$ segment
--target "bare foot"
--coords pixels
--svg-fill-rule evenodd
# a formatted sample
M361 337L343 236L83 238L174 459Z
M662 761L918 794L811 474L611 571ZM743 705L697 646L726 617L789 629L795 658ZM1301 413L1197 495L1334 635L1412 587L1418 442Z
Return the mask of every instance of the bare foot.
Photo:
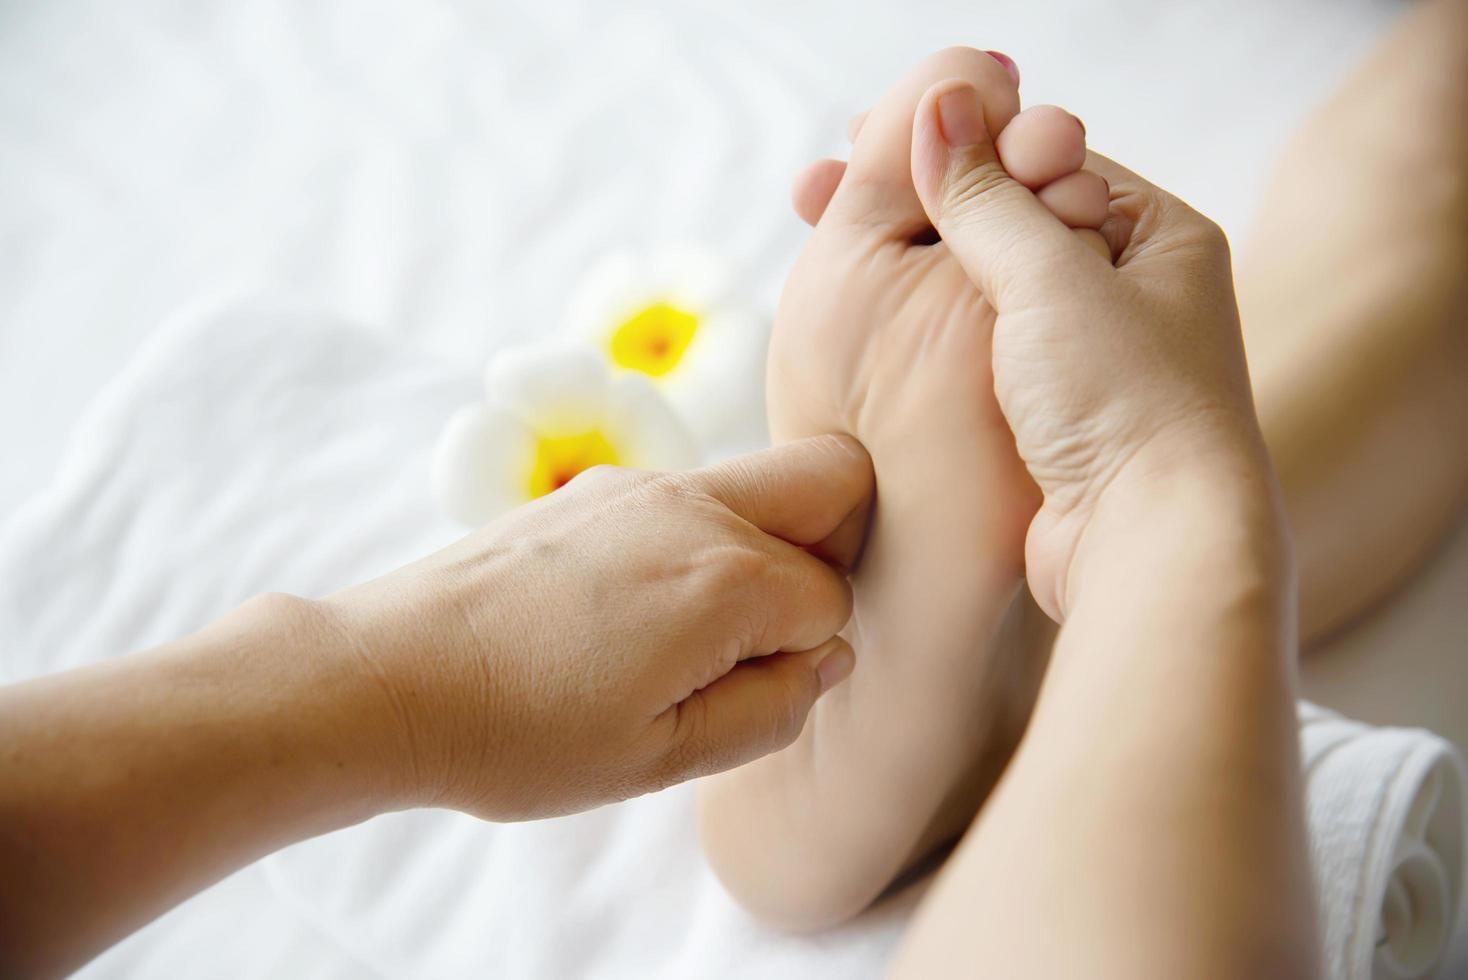
M979 88L1006 167L1071 227L1097 227L1106 216L1108 190L1103 179L1080 170L1085 159L1084 127L1068 113L1046 105L1019 113L1017 77L1005 60L974 49L953 48L928 58L881 101L859 127L850 165L819 163L796 189L797 210L819 222L787 283L772 337L768 383L771 431L776 442L827 432L852 433L869 449L877 472L878 504L866 551L853 579L857 607L846 633L858 654L856 674L817 707L796 744L775 756L704 783L701 794L702 829L709 860L728 888L757 915L787 927L812 928L844 919L864 908L907 867L965 828L1007 761L1028 716L1043 665L1049 622L1021 595L1023 538L1038 501L995 400L989 364L993 313L933 231L912 186L910 163L912 122L921 95L936 82L959 78Z

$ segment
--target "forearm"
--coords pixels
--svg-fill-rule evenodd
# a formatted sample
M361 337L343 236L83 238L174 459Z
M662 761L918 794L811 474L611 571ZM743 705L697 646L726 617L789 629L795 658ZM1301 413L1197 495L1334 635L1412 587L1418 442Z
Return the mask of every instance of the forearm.
M371 757L387 748L370 741L378 734L353 715L375 704L371 689L352 690L354 672L340 670L342 653L300 600L264 596L196 634L163 648L0 690L0 975L50 975L74 968L116 940L198 890L280 847L372 816L392 800L395 788L381 783Z
M998 975L1047 977L1308 976L1313 968L1313 911L1303 830L1291 683L1288 565L1271 518L1256 501L1238 509L1203 485L1174 484L1165 502L1109 515L1090 530L1072 572L1071 603L1031 728L1005 778L926 903L898 966L901 975L940 975L958 963L982 963Z

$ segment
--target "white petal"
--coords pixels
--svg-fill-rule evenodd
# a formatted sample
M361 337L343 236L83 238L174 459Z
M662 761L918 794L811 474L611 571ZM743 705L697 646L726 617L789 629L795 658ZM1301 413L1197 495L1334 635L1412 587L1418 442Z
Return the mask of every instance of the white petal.
M623 457L624 465L649 470L681 470L697 466L701 460L697 443L667 402L643 375L630 372L615 379L610 391L608 425L609 434Z
M488 402L502 406L516 414L537 434L551 436L574 434L594 429L606 415L607 393L610 376L606 363L591 349L580 346L555 346L539 345L509 349L499 354L490 363L486 372L486 387Z
M652 301L655 289L643 258L625 252L610 254L594 263L579 280L568 303L566 318L567 331L574 338L591 344L600 352L605 352L606 345L615 329L632 315Z
M707 250L689 243L666 248L649 257L646 262L649 288L665 301L703 316L711 312L724 301L732 282L728 263Z
M764 443L764 381L770 326L767 320L741 311L726 310L714 313L699 324L698 332L676 368L660 380L659 388L706 449L712 452L739 451Z
M434 450L431 473L432 492L441 509L452 519L469 526L478 526L527 501L530 469L534 458L534 437L520 420L508 412L483 405L469 405L458 410L444 426Z
M652 303L665 302L702 316L720 305L731 283L728 262L693 244L664 248L652 254L613 253L595 263L580 280L567 306L566 323L568 335L590 344L602 354L616 328Z

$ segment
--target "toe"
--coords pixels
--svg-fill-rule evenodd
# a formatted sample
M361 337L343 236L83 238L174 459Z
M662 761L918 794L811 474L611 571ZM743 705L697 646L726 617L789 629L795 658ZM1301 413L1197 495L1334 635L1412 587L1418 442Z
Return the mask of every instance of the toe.
M809 225L814 226L823 215L846 170L846 162L832 159L822 159L808 166L797 176L792 187L792 204L798 216Z
M929 230L931 226L914 189L911 176L911 147L913 118L924 93L936 83L952 78L970 83L979 91L989 132L1000 132L1018 112L1019 100L1017 88L1007 65L985 51L955 46L927 57L865 115L857 132L847 172L831 204L852 222L878 228L889 237L908 240Z
M1034 191L1080 169L1085 161L1086 152L1084 128L1078 119L1064 110L1054 106L1034 106L1016 115L995 141L1001 163L1013 178Z
M1107 218L1109 205L1109 187L1105 179L1090 171L1080 170L1054 180L1039 191L1037 197L1055 216L1069 227L1099 229Z

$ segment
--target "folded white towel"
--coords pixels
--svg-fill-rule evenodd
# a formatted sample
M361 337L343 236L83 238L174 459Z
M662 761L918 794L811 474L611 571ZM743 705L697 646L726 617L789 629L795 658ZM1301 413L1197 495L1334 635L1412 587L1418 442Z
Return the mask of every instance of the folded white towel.
M1307 817L1327 975L1336 980L1412 980L1443 975L1460 912L1465 872L1465 781L1463 763L1454 747L1434 734L1419 729L1377 728L1349 720L1304 701L1300 704L1301 746L1306 775Z

